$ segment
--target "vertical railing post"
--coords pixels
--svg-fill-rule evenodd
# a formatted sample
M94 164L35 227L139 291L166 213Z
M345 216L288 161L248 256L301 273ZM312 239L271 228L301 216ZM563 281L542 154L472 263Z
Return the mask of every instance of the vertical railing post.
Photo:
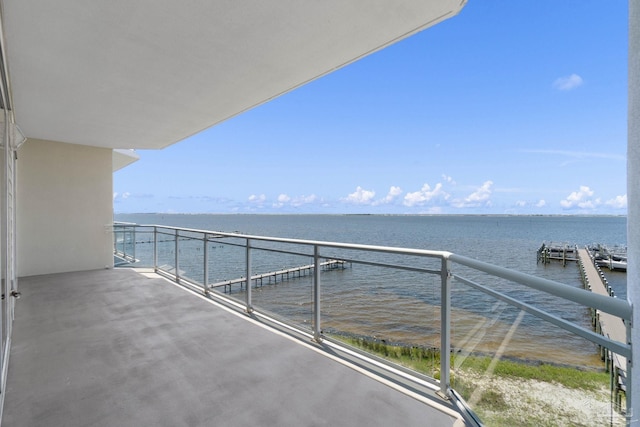
M132 251L132 260L135 264L136 258L136 227L138 226L133 226L133 229L132 234L133 232L132 243L133 246Z
M153 242L153 261L154 271L157 272L158 270L158 231L156 226L154 226L153 229L153 233L154 237Z
M252 278L251 247L251 241L247 237L246 242L246 302L246 312L249 313L253 312L252 301L251 276Z
M127 232L126 234L127 238L125 240L124 248L125 258L130 257L130 250L126 250L128 249L128 245L130 245L131 239L132 230L130 226L128 227L127 228Z
M177 228L175 231L175 276L176 282L180 282L179 267L179 231Z
M625 413L627 421L627 424L631 425L631 420L637 418L635 413L636 408L633 407L633 401L634 385L632 379L633 372L632 371L632 364L634 348L632 342L632 335L633 319L626 322L626 332L627 342L631 347L632 356L626 359L626 380L625 399L626 397L625 406Z
M450 340L451 320L451 262L443 256L441 266L441 327L440 360L440 389L438 393L444 398L449 399L450 395L450 348L451 344Z
M121 251L123 259L126 259L126 244L128 232L128 226L126 226L123 228L122 239Z
M208 236L205 232L204 237L203 260L203 289L206 296L209 292L208 283L209 278L208 261Z
M314 245L314 258L313 293L313 314L314 318L313 325L314 340L317 342L322 342L322 337L320 307L320 258L318 245Z
M123 258L126 259L126 249L127 231L127 226L125 226L123 227L122 240L122 250Z

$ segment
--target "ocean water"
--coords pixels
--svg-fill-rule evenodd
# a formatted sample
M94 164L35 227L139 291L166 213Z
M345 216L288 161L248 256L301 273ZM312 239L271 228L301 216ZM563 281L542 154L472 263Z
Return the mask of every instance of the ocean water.
M155 224L268 236L448 251L576 287L582 287L577 264L537 264L536 251L544 243L626 245L626 218L606 216L417 216L349 215L243 215L117 214L114 220L144 224ZM373 338L388 342L431 347L439 347L440 313L439 277L408 271L354 264L350 268L322 273L322 325L325 332ZM453 317L452 341L455 348L474 353L494 354L499 351L505 356L519 359L594 366L600 363L595 345L567 333L549 324L454 281L452 296ZM261 286L253 291L254 305L292 320L300 325L310 327L312 320L312 285L311 276ZM588 309L531 290L518 285L482 275L454 265L454 273L460 274L590 329L590 315ZM243 276L243 250L222 243L211 245L211 283ZM254 261L253 274L311 263L308 257L272 254L256 254ZM181 269L193 268L196 281L202 264L200 245L181 245ZM626 298L626 273L604 271L618 298ZM160 262L170 263L174 254L161 255ZM243 293L237 288L232 295L242 300ZM417 259L408 262L424 263ZM421 266L438 269L427 264Z

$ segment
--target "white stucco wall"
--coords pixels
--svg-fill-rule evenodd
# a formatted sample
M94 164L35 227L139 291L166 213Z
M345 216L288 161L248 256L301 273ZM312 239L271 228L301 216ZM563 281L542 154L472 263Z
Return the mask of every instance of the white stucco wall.
M18 276L24 276L104 268L113 265L112 246L112 235L105 226L113 221L112 171L112 150L108 149L38 140L29 140L18 150L17 181L17 216Z

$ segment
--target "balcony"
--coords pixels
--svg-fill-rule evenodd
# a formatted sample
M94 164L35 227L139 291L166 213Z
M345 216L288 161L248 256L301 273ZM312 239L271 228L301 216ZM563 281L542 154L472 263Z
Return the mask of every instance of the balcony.
M578 421L586 425L625 424L632 389L626 383L610 388L573 386L557 375L590 375L610 383L604 364L598 367L574 356L579 348L599 348L609 362L616 356L631 357L631 346L598 334L544 304L578 305L615 315L629 325L629 303L445 252L287 239L168 227L115 224L115 252L122 265L137 267L21 278L22 299L17 304L3 425L61 426L88 425L424 425L445 426L500 425L496 408L509 413L508 423L552 421L556 426ZM386 329L382 294L372 304L361 301L353 291L358 275L369 285L381 277L390 284L407 281L426 302L402 308L417 319L412 327L422 345L407 344L400 334L390 341L376 340L369 331ZM533 408L533 388L544 384L500 372L512 364L520 371L551 370L556 377L543 388L552 400L567 402L561 412L539 415ZM532 352L527 360L510 349L517 341L538 339L539 322L553 325L558 354L568 355L566 360L547 360L544 352ZM591 419L575 420L569 397L580 402L578 409ZM520 413L512 413L507 398L520 402ZM522 288L536 291L522 302ZM408 359L420 359L420 369L407 363Z

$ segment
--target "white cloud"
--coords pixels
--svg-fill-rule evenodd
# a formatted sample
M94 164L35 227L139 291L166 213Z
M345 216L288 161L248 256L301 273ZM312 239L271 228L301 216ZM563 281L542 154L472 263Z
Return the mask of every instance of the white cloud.
M258 204L262 204L266 200L266 196L263 194L259 195L255 195L253 194L249 196L248 201L251 203Z
M452 177L445 174L442 174L442 177L444 181L450 184L455 185L456 185L456 183L455 181Z
M540 200L534 205L539 208L546 206L544 205L546 205L546 201L543 199Z
M376 201L372 204L375 205L388 204L393 202L401 193L402 195L402 191L401 187L391 186L389 191L386 196L382 199Z
M470 195L465 200L469 202L482 202L488 200L491 194L491 187L494 183L491 181L486 181L480 188Z
M617 209L622 209L627 208L627 195L625 194L626 195L621 195L617 196L613 199L607 201L606 204L607 205Z
M375 191L370 190L366 190L358 186L355 192L350 194L343 200L349 203L358 204L370 204L375 195Z
M523 201L516 201L515 205L518 207L525 207L527 204L527 202Z
M282 193L284 194L280 194L277 199L277 202L273 203L273 207L274 207L278 208L283 206L287 203L290 202L291 198L286 194Z
M559 78L554 81L553 86L556 89L564 91L571 90L576 88L582 85L584 81L579 75L575 74L571 74L570 76L562 77Z
M275 208L280 208L287 205L294 207L298 207L306 204L310 204L315 202L319 200L318 196L314 194L308 196L302 195L303 196L292 197L286 194L282 193L277 197L277 201L271 205Z
M248 197L248 203L245 207L246 210L253 211L257 209L263 209L264 207L264 203L266 200L266 196L263 194L257 195L253 194Z
M592 209L601 204L600 198L592 199L591 198L595 193L587 186L580 186L579 190L571 193L566 199L560 201L561 206L566 209L573 209L577 208L584 209Z
M438 183L432 190L429 184L425 183L422 188L418 191L406 194L404 198L403 204L409 207L416 206L421 206L435 198L440 197L446 199L450 198L449 194L442 190L442 184Z
M491 206L491 201L489 200L492 192L491 187L494 183L490 180L483 183L478 189L462 200L458 199L453 201L452 205L457 208L472 207L477 207L483 205L487 206Z
M309 204L316 202L320 200L315 194L310 194L312 195L306 196L304 195L293 198L290 202L291 206L297 207L302 205Z
M123 198L121 199L126 199L130 197L131 195L132 194L128 192L123 192L125 193L122 193L121 197Z
M386 198L394 198L398 196L402 193L402 189L400 187L392 186L391 186L388 194Z

